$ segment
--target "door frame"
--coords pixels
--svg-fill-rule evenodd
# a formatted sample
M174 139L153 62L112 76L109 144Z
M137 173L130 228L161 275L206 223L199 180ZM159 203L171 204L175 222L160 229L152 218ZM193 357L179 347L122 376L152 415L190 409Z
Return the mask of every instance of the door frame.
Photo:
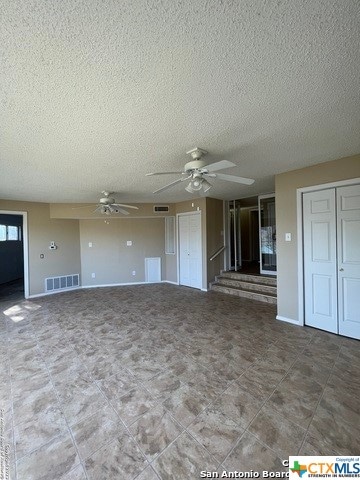
M204 282L203 267L204 263L203 256L204 256L202 240L202 221L201 210L195 210L197 211L184 212L176 214L177 236L177 280L178 285L181 285L180 280L180 237L179 218L182 216L199 215L200 221L200 233L201 255L201 266L200 264L201 270L201 291L207 291L207 289L203 288Z
M297 251L298 263L297 267L298 275L298 321L291 322L301 326L305 326L305 318L304 279L304 263L303 240L303 193L313 192L331 188L335 188L345 186L360 184L360 177L344 180L306 187L298 188L296 191L297 215Z
M258 207L259 229L259 233L258 231L259 239L259 250L260 270L260 274L263 275L270 275L277 276L277 258L276 260L276 269L275 271L265 270L263 269L261 245L261 206L260 204L261 200L269 198L274 198L275 206L275 227L276 225L276 199L275 192L271 193L262 195L258 195ZM277 257L277 253L274 255Z
M28 213L24 211L6 210L0 210L0 214L23 216L22 228L23 252L24 263L23 267L24 279L24 295L25 299L29 299L29 265L28 242Z

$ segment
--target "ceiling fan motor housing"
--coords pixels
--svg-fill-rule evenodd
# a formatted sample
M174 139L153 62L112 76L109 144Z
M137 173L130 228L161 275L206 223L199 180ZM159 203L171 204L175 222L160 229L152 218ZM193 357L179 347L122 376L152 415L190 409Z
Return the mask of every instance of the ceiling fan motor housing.
M193 160L185 164L185 172L189 172L190 173L193 171L199 170L206 166L207 162L203 160L200 159L208 153L208 152L198 147L196 147L186 153L191 156Z
M199 170L206 166L207 162L203 160L195 160L187 163L186 164L184 170L185 168L185 172L191 172L195 170Z
M114 198L104 197L99 200L99 202L100 204L105 205L110 205L114 203L115 203L115 199Z

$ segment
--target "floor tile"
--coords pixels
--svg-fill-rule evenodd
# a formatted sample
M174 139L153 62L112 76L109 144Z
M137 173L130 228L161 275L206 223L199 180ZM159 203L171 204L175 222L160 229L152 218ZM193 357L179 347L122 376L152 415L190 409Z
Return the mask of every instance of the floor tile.
M265 401L269 397L286 373L286 368L281 365L274 365L263 359L258 361L237 379L237 383L246 391L261 401Z
M36 390L22 399L13 402L14 416L14 424L17 425L25 421L30 420L35 415L39 414L44 411L55 406L58 406L58 398L55 389L50 385L46 385L46 387Z
M229 382L225 379L215 374L209 370L204 369L185 381L183 382L195 389L211 401L215 400L218 395L225 390Z
M213 408L219 412L224 414L238 425L244 429L248 426L251 421L259 411L261 407L261 402L247 392L236 384L232 384L222 395L220 395L213 404Z
M268 407L273 409L283 416L290 419L295 423L303 428L307 428L311 420L323 390L322 386L310 377L305 376L297 371L287 375L275 391L267 402Z
M79 465L73 469L62 477L61 476L61 480L87 480L84 469L82 465Z
M113 375L97 381L98 385L109 400L120 397L136 387L138 385L136 380L134 376L124 369L119 371Z
M200 472L204 470L213 471L216 469L217 463L215 459L185 431L153 462L154 469L159 475L162 480L172 480L176 478L178 480L186 480L200 478Z
M202 413L188 426L187 431L213 455L219 462L223 461L244 431L239 425L222 413L216 410L209 408Z
M110 406L106 406L105 408L79 422L76 423L71 427L76 444L82 460L84 460L90 456L102 446L110 442L123 433L125 428L123 424Z
M144 471L140 473L140 475L136 477L136 480L159 480L159 478L151 466L148 466Z
M232 451L223 463L223 465L227 471L235 471L250 472L251 470L259 472L265 471L286 471L283 466L280 459L275 452L261 443L251 433L246 432Z
M60 406L63 411L68 422L71 424L99 411L105 407L108 403L95 385L91 385L86 388L77 390L65 389L67 390L58 389L58 391Z
M163 372L144 383L145 388L149 391L154 398L159 401L162 401L181 388L183 385L178 377L168 372Z
M129 435L124 433L109 444L101 448L85 461L85 467L87 474L89 480L112 480L116 479L127 480L132 480L146 468L147 464L144 456L139 449L134 441Z
M171 416L162 405L159 405L150 410L142 416L134 423L130 426L130 432L134 437L141 449L145 454L147 458L150 462L177 437L178 437L183 430L178 423L173 420Z
M58 479L63 475L71 471L80 461L70 436L71 435L67 434L55 438L49 443L44 445L30 454L23 457L17 462L17 473L18 479L35 480L41 480Z
M14 436L16 448L16 455L18 459L45 444L62 433L66 433L68 429L64 416L58 407L51 407L41 413L22 423L14 427Z
M152 396L144 389L140 387L137 387L121 397L112 399L111 402L112 405L117 412L125 423L128 426L135 422L137 419L147 412L152 408L155 407L156 403Z
M359 414L353 410L341 405L338 400L327 397L323 398L317 408L314 416L309 428L308 432L311 437L316 438L320 445L326 445L329 451L331 449L336 451L338 455L352 455L350 451L358 451L360 448L360 438L357 434L359 426ZM358 399L353 401L358 406Z
M179 422L185 427L191 423L195 418L199 414L204 410L209 403L209 400L194 389L186 385L180 389L173 392L170 395L163 403L165 407L172 415Z
M14 437L18 443L18 480L37 478L74 480L113 478L147 480L171 478L200 478L194 472L202 470L220 471L225 468L239 471L264 468L281 471L280 458L289 453L351 455L360 448L358 437L360 381L358 373L360 366L360 342L306 327L300 327L276 321L276 310L274 306L239 298L228 298L214 292L205 293L184 287L164 284L145 285L72 291L19 303L19 307L26 318L15 323L2 311L17 315L10 302L0 302L0 364L1 402L5 407L6 434L12 447L10 453L12 466L15 462ZM63 423L54 412L63 412L67 423ZM86 474L81 460L88 462ZM70 423L72 438L66 428ZM149 465L145 453L153 463Z
M267 406L264 406L249 427L249 431L263 443L276 452L279 457L286 458L291 455L297 455L306 432L306 430L287 419L274 412L274 410Z

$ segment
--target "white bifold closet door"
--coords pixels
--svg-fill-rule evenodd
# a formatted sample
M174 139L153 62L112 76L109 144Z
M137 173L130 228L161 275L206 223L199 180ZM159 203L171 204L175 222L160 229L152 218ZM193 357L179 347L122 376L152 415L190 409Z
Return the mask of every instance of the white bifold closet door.
M305 320L306 325L347 336L360 339L360 185L332 188L303 194L304 272Z

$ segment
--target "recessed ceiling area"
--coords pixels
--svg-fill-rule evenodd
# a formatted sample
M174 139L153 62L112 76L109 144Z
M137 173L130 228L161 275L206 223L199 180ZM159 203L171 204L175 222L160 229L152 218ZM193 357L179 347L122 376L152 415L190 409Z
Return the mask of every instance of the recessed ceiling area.
M145 177L148 172L181 170L189 159L185 152L197 146L207 150L209 164L226 158L237 166L222 173L254 178L255 184L248 186L214 179L208 195L222 199L242 198L273 191L275 174L354 154L360 153L360 3L356 0L318 0L265 2L261 0L213 2L196 0L188 1L85 1L11 0L3 5L0 39L3 60L0 83L0 197L4 199L70 203L97 201L102 190L117 192L116 199L122 203L174 202L195 198L180 184L155 196L151 192L178 178L173 176Z

